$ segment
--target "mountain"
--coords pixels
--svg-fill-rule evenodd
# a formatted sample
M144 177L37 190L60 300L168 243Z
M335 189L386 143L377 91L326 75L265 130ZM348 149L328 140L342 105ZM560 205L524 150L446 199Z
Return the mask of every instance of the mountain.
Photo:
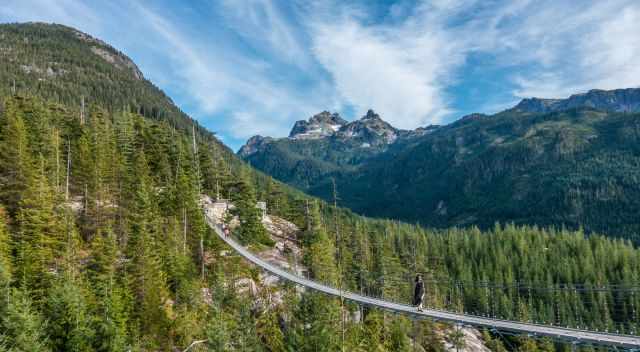
M493 115L476 114L468 115L449 125L412 131L399 131L388 125L382 134L377 134L377 147L366 147L346 132L348 123L333 134L302 143L289 138L263 139L260 146L241 156L255 167L311 194L330 200L332 196L331 178L335 179L341 204L367 216L396 218L437 227L478 225L487 228L498 222L510 222L548 226L561 226L640 240L640 226L636 216L640 208L640 89L621 89L612 91L594 90L559 100L525 99L513 108ZM367 123L369 117L349 123L355 125Z
M257 168L278 179L305 190L325 181L332 175L347 171L353 171L368 160L388 150L412 141L419 137L436 130L439 126L431 126L411 131L396 129L370 109L363 117L348 123L336 113L322 112L307 119L296 122L287 138L276 138L257 136L251 138L239 149L238 154Z
M324 111L310 118L308 121L300 120L295 123L290 133L289 138L296 139L315 138L319 138L330 135L348 123L344 120L336 113L332 114L327 111Z
M599 110L614 112L640 112L640 89L634 88L607 90L591 90L586 93L578 94L573 95L566 99L548 99L532 98L524 99L512 109L524 112L537 113L545 113L554 112L583 107L587 107Z
M79 109L83 99L87 107L98 105L112 111L128 110L158 120L166 121L176 128L190 130L194 126L202 135L211 135L174 104L170 98L151 82L147 80L134 62L124 54L101 40L73 28L62 25L41 23L28 23L24 24L0 24L0 58L3 64L0 68L0 95L7 95L17 92L27 92L50 101L55 101Z
M386 315L374 307L340 323L342 302L310 290L302 291L259 274L257 269L233 254L205 224L200 195L228 197L235 206L231 235L248 244L249 249L272 260L285 257L297 269L306 268L309 278L400 303L412 298L415 272L427 272L439 281L429 282L428 303L435 308L508 319L537 320L564 326L581 326L625 333L637 333L637 296L623 288L636 284L640 265L640 252L629 244L597 236L585 237L581 232L557 231L533 227L497 226L486 232L469 229L436 230L397 221L368 219L302 194L243 163L204 129L193 135L195 124L143 76L123 54L106 61L102 51L115 55L117 51L69 27L40 24L0 25L0 65L4 91L0 95L0 350L18 351L179 351L201 349L220 351L314 351L361 350L363 341L375 351L411 350L412 339L419 350L442 350L453 329L441 323L423 322L413 330L405 317ZM300 144L332 140L354 156L359 151L377 150L370 154L372 163L379 156L401 151L448 126L410 131L393 130L373 114L327 137L293 140ZM270 213L304 228L291 246L280 239L277 247L263 237L256 200L265 200ZM555 346L524 337L507 341L513 348L554 350ZM494 350L506 350L500 337L486 330L481 339ZM54 57L65 71L61 76L47 75L56 71ZM471 116L460 124L481 121L491 117ZM505 289L516 283L531 283L526 289ZM570 295L555 294L559 286ZM280 143L264 138L265 146ZM593 300L595 282L599 299ZM82 97L88 104L82 112ZM617 287L612 292L600 286Z

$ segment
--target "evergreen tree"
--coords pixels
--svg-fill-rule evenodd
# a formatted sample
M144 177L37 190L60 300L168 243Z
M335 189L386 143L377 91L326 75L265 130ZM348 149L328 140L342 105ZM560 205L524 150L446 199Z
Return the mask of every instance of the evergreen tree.
M165 343L168 336L169 318L172 314L171 302L166 284L166 275L161 269L161 262L157 255L158 243L160 230L157 221L158 214L155 208L153 200L153 191L146 160L144 153L138 150L134 159L132 180L136 185L131 203L130 224L130 233L127 244L127 253L130 259L128 271L129 280L128 287L134 294L136 304L134 311L136 320L143 337L143 344L158 347Z
M15 215L20 204L22 195L33 172L32 157L28 142L28 133L23 120L23 114L18 105L17 99L9 99L5 101L4 113L0 118L0 202L4 203L11 214Z
M92 256L88 265L88 279L92 284L97 303L96 312L96 318L93 324L96 332L95 341L96 351L113 352L125 350L127 345L127 326L128 320L126 298L119 274L120 270L117 265L118 257L118 249L115 234L108 228L104 234L99 233L94 237L91 247Z
M9 286L11 282L12 270L12 259L9 233L6 224L6 216L4 208L0 205L0 301L9 294Z
M308 220L307 230L304 234L303 243L306 248L304 260L306 266L309 268L311 276L316 280L336 286L338 277L335 264L335 248L333 243L330 239L322 223L319 205L317 202L313 202L308 216Z
M49 319L48 332L52 349L58 351L76 351L80 352L93 351L92 343L93 345L94 332L91 326L91 321L92 317L86 299L86 295L80 283L68 275L65 275L62 279L58 280L52 287L47 298L47 305L46 312Z
M210 311L206 329L208 351L224 351L229 350L230 342L230 338L228 322L231 319L225 315L220 308L214 306Z
M46 336L47 328L43 318L33 305L27 294L17 289L13 289L10 294L7 305L0 305L0 346L0 350L5 350L9 352L23 352L40 351L45 352L50 350L48 346L48 341Z
M59 215L54 208L54 197L43 170L43 160L41 156L39 170L29 180L20 204L20 208L18 216L19 228L18 237L16 241L17 254L16 277L23 287L29 288L37 298L42 298L51 278L53 273L57 273L59 269L57 260L61 252L63 241Z
M269 238L261 221L261 211L256 207L257 202L255 188L247 170L243 167L238 178L238 182L234 183L234 189L232 193L232 197L235 207L233 214L239 216L240 224L237 235L240 241L245 244L252 243L261 243L269 246L273 246L273 241Z

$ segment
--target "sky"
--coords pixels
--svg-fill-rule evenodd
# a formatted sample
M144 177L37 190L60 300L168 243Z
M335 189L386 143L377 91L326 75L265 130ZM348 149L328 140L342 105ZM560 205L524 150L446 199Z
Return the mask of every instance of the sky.
M177 105L235 150L253 135L282 137L287 135L294 122L325 110L339 113L347 120L358 119L370 108L397 128L411 129L432 124L446 124L472 112L494 113L514 105L524 97L562 98L591 89L610 89L640 86L640 1L634 0L516 0L512 1L474 0L395 1L207 0L176 1L168 0L1 0L0 5L0 22L42 21L68 25L102 39L131 57L147 78L166 92Z

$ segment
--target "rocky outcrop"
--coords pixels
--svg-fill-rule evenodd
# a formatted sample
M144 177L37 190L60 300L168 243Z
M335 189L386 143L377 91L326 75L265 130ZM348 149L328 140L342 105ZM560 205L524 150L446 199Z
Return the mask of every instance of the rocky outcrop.
M348 122L335 113L331 113L327 111L324 111L313 116L308 121L300 120L295 123L289 135L289 138L296 139L311 139L320 138L332 135Z
M237 153L242 157L246 157L251 155L255 153L268 143L274 139L270 137L263 137L259 135L255 135L248 140L240 149Z
M112 49L101 47L96 46L92 46L91 51L95 54L99 56L117 68L123 70L129 70L132 74L135 79L139 80L143 79L142 73L138 68L133 61L123 54Z
M469 327L461 327L451 326L441 332L441 336L444 343L445 350L451 352L490 352L491 350L486 346L481 334L477 329ZM449 337L454 333L457 328L462 334L462 336L464 347L460 347L456 348Z
M75 35L79 39L90 44L95 44L91 46L91 51L119 69L130 71L135 79L142 80L144 77L142 73L134 62L124 54L103 41L99 39L95 38L90 35L77 30L73 28L69 28Z
M396 141L400 132L388 123L381 119L379 115L372 110L368 110L366 115L359 119L345 125L336 132L336 137L348 139L357 139L359 142L368 144L370 146L384 144L390 144Z

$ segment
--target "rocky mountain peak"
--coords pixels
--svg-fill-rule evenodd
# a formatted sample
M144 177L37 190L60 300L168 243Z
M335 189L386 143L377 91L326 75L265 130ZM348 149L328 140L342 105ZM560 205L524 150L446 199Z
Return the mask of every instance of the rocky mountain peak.
M289 138L296 139L314 139L332 135L348 122L341 118L339 114L335 113L331 113L327 111L324 111L313 116L306 121L304 120L300 120L295 123L289 135Z
M344 138L357 138L362 140L365 144L370 145L391 144L397 139L399 131L388 123L381 119L379 115L372 110L368 110L366 114L361 118L345 125L339 130L337 135Z
M343 125L347 123L347 121L341 118L338 113L331 113L328 111L324 111L311 117L309 120L310 123L323 123L337 125Z
M380 116L376 113L373 110L369 109L366 114L360 119L363 120L381 120Z

